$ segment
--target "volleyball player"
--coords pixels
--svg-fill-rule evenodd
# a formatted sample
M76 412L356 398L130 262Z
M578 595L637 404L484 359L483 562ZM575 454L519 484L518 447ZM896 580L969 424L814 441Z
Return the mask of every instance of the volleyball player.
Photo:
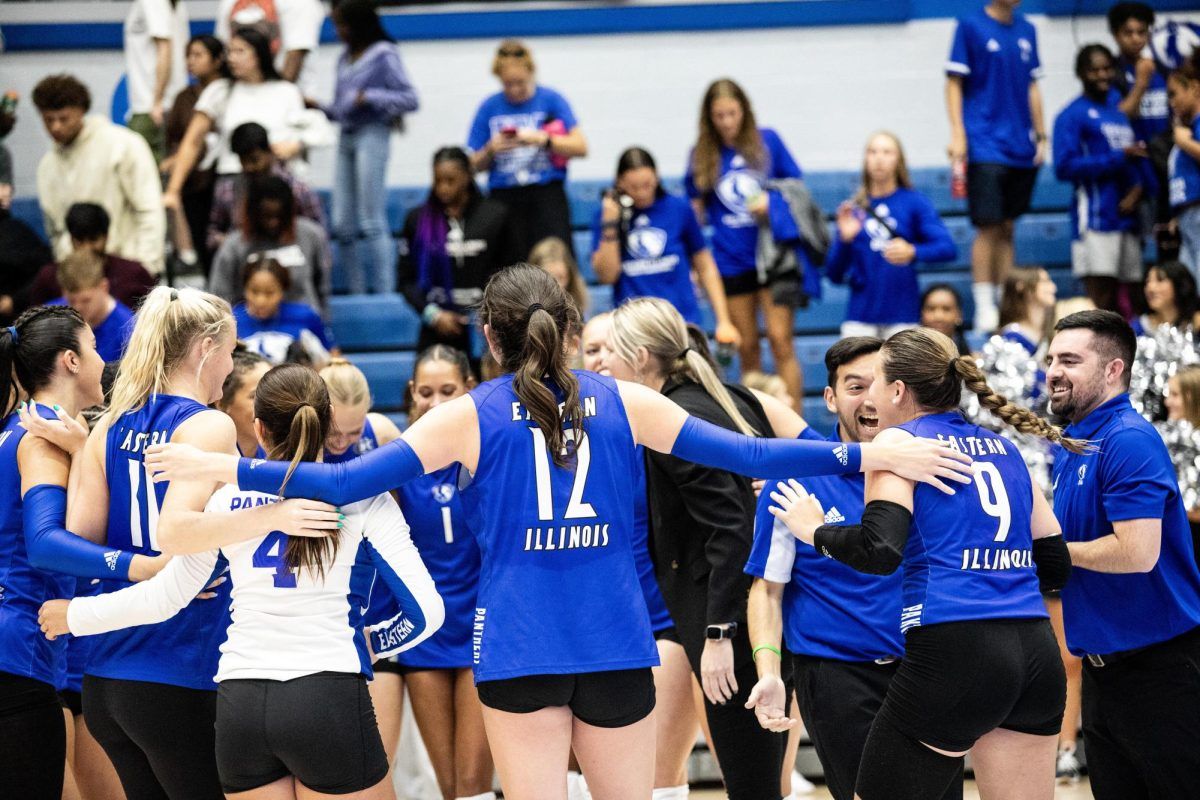
M223 382L221 398L216 402L216 408L226 414L234 422L237 451L244 455L262 456L253 426L255 390L263 375L270 369L271 365L267 359L239 343L232 354L232 369Z
M388 655L426 640L442 624L443 608L435 586L408 534L408 527L392 496L385 494L345 507L344 522L328 537L303 538L272 531L221 546L233 579L234 616L217 670L216 758L226 796L255 800L352 796L364 800L390 800L394 795L367 688L372 655ZM96 597L46 603L41 614L43 630L51 637L67 633L86 635L163 621L185 608L204 587L218 562L217 550L176 558L160 576L133 588ZM304 366L283 364L264 375L255 396L255 423L264 451L293 465L318 458L331 428L329 395L320 377ZM273 504L277 498L228 484L215 491L205 509L218 513ZM363 630L363 609L368 605L377 576L397 602L400 613L370 631L371 649Z
M589 373L567 371L565 342L579 330L578 311L549 274L524 264L495 274L486 287L480 313L488 346L506 374L428 412L396 441L344 464L300 464L287 482L286 493L351 503L458 461L473 477L462 499L481 549L482 573L473 634L475 671L489 741L507 798L562 797L569 750L574 749L597 800L650 795L654 769L653 685L650 667L659 662L632 555L632 503L635 444L740 471L767 475L892 469L945 486L940 480L964 481L965 457L929 441L863 446L747 438L696 420L656 392ZM247 460L172 444L154 448L151 462L163 480L236 482L244 488L278 493L289 467L270 461Z
M1046 800L1054 795L1057 738L1065 705L1065 673L1039 587L1060 588L1070 573L1070 558L1057 521L1043 495L1034 486L1021 454L1009 440L966 421L957 409L964 386L979 397L981 404L1017 430L1046 438L1079 453L1085 448L1026 409L1010 404L991 390L972 357L959 355L951 339L926 327L896 333L882 346L867 396L877 411L880 430L875 442L896 442L921 436L937 438L974 457L974 484L948 497L886 471L868 473L861 524L852 526L827 525L821 504L796 481L778 484L773 511L800 540L864 573L886 575L903 565L901 631L906 634L904 657L868 736L857 775L857 795L863 800L941 798L959 773L962 756L970 749L980 794L990 800ZM780 708L772 717L779 728L789 725Z
M336 357L319 373L329 390L333 417L331 431L325 447L323 459L324 463L341 463L400 437L400 431L392 421L382 414L370 412L371 398L368 383L361 370L344 358Z

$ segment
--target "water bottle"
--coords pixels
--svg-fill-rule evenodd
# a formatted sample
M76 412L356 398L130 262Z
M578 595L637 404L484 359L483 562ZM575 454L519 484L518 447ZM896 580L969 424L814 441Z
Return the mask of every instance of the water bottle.
M726 342L717 342L715 352L715 359L719 365L723 370L727 370L732 364L736 349L732 343Z
M958 158L953 161L951 167L951 176L950 185L951 197L956 200L966 200L968 195L967 182L967 164L965 158Z

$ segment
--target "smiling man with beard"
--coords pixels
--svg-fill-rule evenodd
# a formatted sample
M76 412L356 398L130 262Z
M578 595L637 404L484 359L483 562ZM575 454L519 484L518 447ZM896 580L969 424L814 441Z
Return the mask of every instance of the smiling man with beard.
M1194 796L1200 776L1200 607L1200 575L1194 560L1190 531L1170 455L1155 429L1132 408L1127 392L1136 344L1131 328L1119 315L1106 311L1082 311L1059 321L1049 349L1047 378L1051 411L1071 421L1065 435L1092 441L1098 453L1078 455L1059 450L1054 463L1054 509L1068 544L1074 571L1062 594L1068 649L1084 658L1083 731L1092 791L1097 800L1153 799Z
M756 515L753 550L744 571L755 576L748 603L748 621L759 681L749 697L763 727L784 731L765 722L782 717L788 691L781 678L781 634L792 665L800 711L820 760L829 789L835 800L852 800L864 743L905 650L900 628L902 572L884 576L864 574L809 547L800 547L788 527L769 512L777 481L769 481L761 492ZM848 337L834 344L825 355L829 383L823 392L826 405L839 419L831 440L853 443L872 442L879 429L877 411L867 398L882 341L872 337ZM859 525L864 508L864 478L860 475L803 478L803 487L822 501L827 523ZM954 781L944 800L962 797L962 781ZM801 437L822 438L808 427Z

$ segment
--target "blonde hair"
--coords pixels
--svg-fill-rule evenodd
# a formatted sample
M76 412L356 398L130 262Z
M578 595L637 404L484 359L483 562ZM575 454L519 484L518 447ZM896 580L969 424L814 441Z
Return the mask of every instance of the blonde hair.
M1096 305L1091 299L1085 296L1080 296L1057 300L1053 315L1055 324L1060 320L1075 313L1082 311L1096 310Z
M1074 453L1084 453L1090 448L1085 441L1065 437L1062 431L1028 409L1013 403L995 392L988 384L985 376L972 356L960 356L952 340L943 334L930 328L916 328L899 332L888 339L881 350L881 366L885 381L903 381L918 407L940 411L955 409L960 405L963 387L977 396L981 405L1017 431L1046 439Z
M561 262L567 268L568 278L567 293L575 303L581 316L586 314L589 303L587 288L576 261L565 241L558 237L551 236L542 239L535 244L529 254L529 264L545 269L549 263Z
M1189 366L1179 370L1176 375L1180 395L1183 407L1184 418L1195 426L1200 426L1200 366Z
M359 368L345 358L334 357L328 365L319 371L319 375L327 387L331 403L338 406L354 408L362 406L369 406L371 402L370 388L366 377Z
M498 45L492 66L492 74L499 78L502 70L505 66L516 65L521 66L528 70L531 74L535 72L535 65L529 48L520 39L505 39Z
M894 134L885 130L878 130L867 139L867 149L874 138L885 137L891 140L897 150L898 158L895 173L896 185L901 188L911 189L913 185L907 164L904 149L898 137ZM865 154L865 149L861 177L861 183L852 200L854 204L862 208L866 208L869 201L869 195L870 177L867 170Z
M60 261L56 269L56 277L62 292L75 292L96 287L105 280L104 259L94 251L87 249L80 249L73 252Z
M638 348L645 348L658 363L667 380L683 378L699 383L730 418L741 433L751 436L759 435L741 413L729 392L702 354L691 348L687 326L681 315L670 303L658 298L638 298L621 305L612 314L610 337L614 352L631 366L638 363Z
M1044 269L1040 267L1012 268L1004 282L999 309L999 324L1001 328L1013 323L1021 322L1029 317L1029 308L1032 302ZM1048 324L1042 334L1047 335L1052 325Z
M164 392L172 374L185 360L195 343L206 338L218 339L235 336L235 325L229 303L218 297L196 289L158 286L147 295L135 317L135 323L112 390L112 398L104 419L110 423L128 411L139 408L153 396Z
M781 377L775 374L769 374L754 370L743 373L740 383L750 389L774 396L780 393L788 393L787 385Z

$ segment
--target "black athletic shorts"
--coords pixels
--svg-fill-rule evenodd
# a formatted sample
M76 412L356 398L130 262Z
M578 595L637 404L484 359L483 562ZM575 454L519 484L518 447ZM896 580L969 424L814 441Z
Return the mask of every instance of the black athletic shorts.
M59 699L62 707L70 711L72 715L77 717L82 715L82 697L81 693L67 689L63 689L58 692Z
M721 276L725 293L727 297L749 294L753 294L763 287L760 283L757 271L751 270L732 276Z
M377 675L381 673L386 673L402 675L409 671L398 663L393 656L390 658L382 658L376 661L372 666L373 670Z
M967 172L969 217L976 227L996 225L1009 220L1014 220L1028 211L1038 171L1036 167L1024 168L992 163L969 163Z
M892 681L880 713L908 737L951 753L969 750L979 738L997 727L1037 735L1058 735L1065 708L1066 680L1058 645L1048 618L1023 620L987 620L937 624L913 628L907 632L905 655Z
M537 675L479 682L477 686L480 701L489 708L514 713L530 713L549 707L568 706L576 718L595 727L616 728L630 725L647 717L655 708L655 690L651 668L645 668L574 674Z
M655 641L660 641L664 640L676 643L682 645L677 628L673 625L656 631L653 634Z
M216 729L216 762L225 793L248 792L291 774L305 786L319 793L347 794L368 789L387 777L389 766L364 676L358 674L323 672L286 681L246 679L224 680L218 689Z

